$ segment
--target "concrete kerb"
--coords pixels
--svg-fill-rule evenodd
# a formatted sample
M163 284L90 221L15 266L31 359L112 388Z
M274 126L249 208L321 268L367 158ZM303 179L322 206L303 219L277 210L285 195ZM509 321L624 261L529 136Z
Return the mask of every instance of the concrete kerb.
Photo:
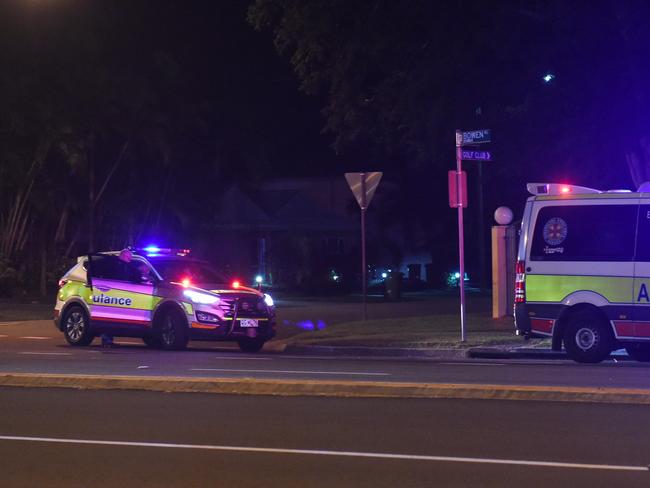
M386 347L346 346L293 345L287 345L281 352L285 354L298 355L339 356L372 357L392 357L442 359L463 359L468 357L468 349L442 348L420 348Z
M372 398L465 399L578 402L621 404L650 404L650 390L614 388L560 387L463 384L428 384L397 382L307 381L279 380L158 377L79 375L10 373L0 373L0 387L63 388L102 390L135 390L176 393L240 394L282 396L314 396Z

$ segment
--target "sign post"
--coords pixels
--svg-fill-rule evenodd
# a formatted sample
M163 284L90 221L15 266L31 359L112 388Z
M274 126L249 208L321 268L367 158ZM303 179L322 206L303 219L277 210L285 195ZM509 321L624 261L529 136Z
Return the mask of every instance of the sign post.
M452 174L449 175L450 183L450 206L456 206L458 210L459 261L460 316L461 322L461 342L466 342L466 306L464 281L465 277L464 252L464 235L463 208L467 206L467 194L466 178L465 174L462 170L462 159L468 160L491 161L491 154L487 151L479 151L463 149L463 146L487 143L491 141L491 132L488 128L483 130L469 131L464 132L459 130L455 132L456 144L456 166L455 195L452 194ZM451 197L455 196L455 200Z
M365 213L368 207L383 174L382 172L364 172L360 173L345 173L345 177L360 207L361 211L361 273L363 305L363 321L367 321L367 276L366 253L365 224Z

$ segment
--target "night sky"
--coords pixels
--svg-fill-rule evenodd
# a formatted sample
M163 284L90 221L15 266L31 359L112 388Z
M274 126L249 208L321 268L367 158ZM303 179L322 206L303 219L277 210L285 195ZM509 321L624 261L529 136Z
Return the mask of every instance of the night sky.
M0 5L0 207L4 223L0 255L37 254L39 245L19 235L23 219L28 234L45 233L55 236L51 255L70 255L96 240L99 246L119 241L122 229L198 228L208 217L216 196L233 184L249 185L280 177L343 177L344 171L381 170L400 194L373 208L380 221L398 223L424 247L451 261L454 255L454 214L447 205L446 171L454 167L454 130L492 128L493 162L483 165L484 227L489 225L494 207L511 205L517 218L526 197L526 181L558 181L599 188L632 188L650 177L650 110L649 5L641 0L613 2L529 2L342 0L230 0L208 1L4 0ZM467 216L469 241L477 242L479 180L476 163L467 162L471 193ZM30 203L24 209L17 204L21 197Z

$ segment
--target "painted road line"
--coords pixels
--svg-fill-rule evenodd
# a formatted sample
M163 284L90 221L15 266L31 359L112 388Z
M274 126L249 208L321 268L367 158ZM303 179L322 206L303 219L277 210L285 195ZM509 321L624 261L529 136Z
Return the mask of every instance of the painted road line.
M26 355L47 355L66 356L71 356L72 354L73 353L53 352L31 352L27 351L29 352L20 352L17 354Z
M21 336L20 339L37 340L47 340L52 339L52 337L36 336Z
M224 372L239 372L262 373L272 373L295 374L312 374L335 375L349 375L372 376L390 376L390 373L374 372L343 372L321 371L310 371L288 370L264 370L242 369L235 369L203 368L193 368L189 371L201 371Z
M161 448L243 452L254 453L282 454L301 455L385 459L412 461L422 461L456 463L487 464L578 469L589 470L601 470L646 472L650 469L646 466L631 465L597 464L511 459L447 456L347 451L296 449L280 448L218 445L188 444L98 440L17 436L6 436L0 435L0 440L45 443L113 446L128 447Z
M463 366L505 366L508 364L502 363L487 363L483 362L481 363L477 363L471 362L473 363L455 362L440 362L436 364L442 365Z
M4 338L9 337L8 335L0 335L0 338Z
M244 357L236 356L238 357L232 356L217 356L219 357L215 357L212 359L221 360L245 360L266 361L271 361L275 359L273 358L261 357Z
M115 341L112 343L120 345L144 345L144 343L140 341L137 342L133 341Z

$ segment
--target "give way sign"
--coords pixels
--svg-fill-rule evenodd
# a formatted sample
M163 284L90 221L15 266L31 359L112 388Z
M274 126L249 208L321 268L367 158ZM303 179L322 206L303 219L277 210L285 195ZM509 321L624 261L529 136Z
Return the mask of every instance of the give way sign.
M374 195L383 174L382 172L366 172L362 173L345 173L345 177L360 207L364 210L369 206L370 202Z

